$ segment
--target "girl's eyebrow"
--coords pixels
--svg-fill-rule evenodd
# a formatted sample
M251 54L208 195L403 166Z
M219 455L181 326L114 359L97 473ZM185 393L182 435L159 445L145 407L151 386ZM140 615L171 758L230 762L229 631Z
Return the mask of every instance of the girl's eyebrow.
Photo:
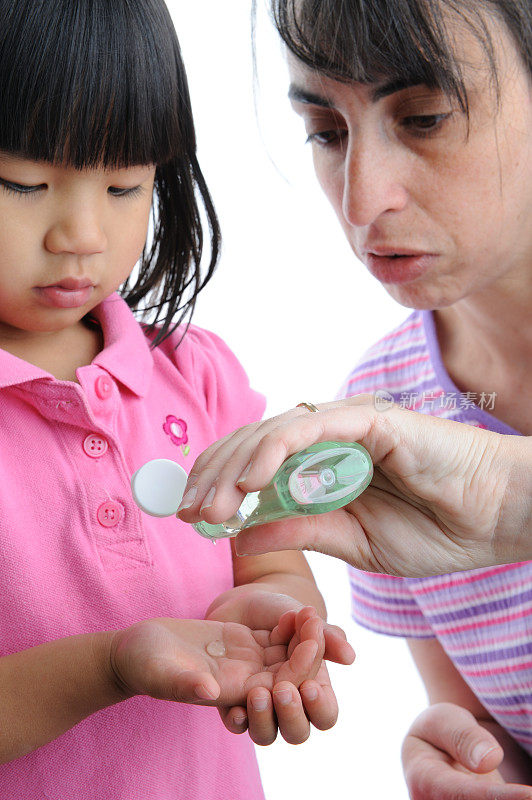
M422 82L414 78L398 78L378 85L374 87L371 93L371 99L374 104L383 98L401 91L408 88L424 85ZM334 108L333 102L325 97L315 93L308 91L294 83L292 83L289 88L288 95L289 99L303 104L312 105L330 109Z

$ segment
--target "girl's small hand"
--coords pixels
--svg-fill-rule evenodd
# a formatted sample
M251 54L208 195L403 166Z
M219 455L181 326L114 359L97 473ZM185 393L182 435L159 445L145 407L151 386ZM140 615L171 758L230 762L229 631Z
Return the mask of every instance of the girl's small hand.
M493 735L483 728L469 711L452 703L438 703L425 710L414 722L403 744L402 758L406 780L412 800L504 800L532 800L532 787L515 784L506 784L498 770L504 756L504 752Z
M248 696L247 707L235 707L219 710L223 721L228 730L236 734L249 730L249 735L256 744L269 745L276 739L278 730L285 740L292 744L301 744L308 738L311 724L319 730L327 730L335 725L338 714L338 706L325 663L321 662L315 678L305 680L298 689L291 683L277 683L271 693L261 688L253 689ZM314 618L313 626L320 623L323 628L324 658L342 664L353 664L355 655L341 628L320 621L314 608L306 607L287 595L257 589L241 591L239 587L227 592L214 602L207 616L211 619L240 621L252 628L277 628L274 636L280 635L285 640L290 639L289 651L300 641L302 625Z
M258 583L256 588L244 587L233 588L216 598L206 613L206 619L224 622L237 622L254 630L272 630L277 626L282 626L287 636L295 632L296 618L298 627L308 618L309 608L315 617L318 613L309 606L305 607L298 601L288 595L261 589ZM355 657L354 650L347 641L345 633L340 627L323 622L324 650L323 659L350 666L353 662Z
M113 678L125 696L148 695L160 699L223 707L246 704L249 691L258 687L271 691L277 681L289 681L297 687L306 679L318 673L322 652L312 624L302 625L298 642L291 646L292 632L258 630L252 631L239 623L161 618L143 621L115 634L111 642L110 663Z

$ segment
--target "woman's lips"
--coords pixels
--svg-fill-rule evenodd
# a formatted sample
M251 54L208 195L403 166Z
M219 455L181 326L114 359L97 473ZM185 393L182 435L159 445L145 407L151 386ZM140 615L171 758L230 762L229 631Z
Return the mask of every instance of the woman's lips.
M47 305L58 308L76 308L84 306L89 300L94 290L94 285L89 285L81 288L77 288L70 289L60 285L43 287L37 287L36 290L40 297Z
M438 256L434 254L422 254L393 256L389 255L376 255L375 253L367 252L365 258L366 263L370 272L376 279L385 284L404 284L415 280L421 277L429 270Z

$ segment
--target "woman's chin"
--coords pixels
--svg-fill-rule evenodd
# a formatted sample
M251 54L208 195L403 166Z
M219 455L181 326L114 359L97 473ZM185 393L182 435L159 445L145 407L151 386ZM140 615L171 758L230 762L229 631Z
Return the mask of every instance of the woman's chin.
M444 291L434 285L412 282L407 284L382 284L384 288L395 301L407 308L422 310L434 310L452 305L458 301L464 293Z

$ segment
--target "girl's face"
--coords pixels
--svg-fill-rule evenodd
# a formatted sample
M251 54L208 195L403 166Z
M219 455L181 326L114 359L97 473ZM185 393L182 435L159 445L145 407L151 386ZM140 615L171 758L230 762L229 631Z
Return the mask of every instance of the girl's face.
M80 170L33 161L0 152L0 335L18 338L28 331L47 333L64 329L79 322L81 318L123 283L140 257L145 243L152 200L155 167L147 165L108 170L101 168Z
M434 308L447 306L498 281L516 286L530 285L532 254L532 86L509 35L500 27L494 31L501 99L499 108L485 54L471 33L456 30L457 48L462 59L470 109L469 130L466 117L457 104L440 91L422 85L402 86L386 81L375 85L345 84L323 77L290 57L291 86L290 95L295 111L303 117L312 148L317 177L335 210L354 252L396 300L407 307Z

